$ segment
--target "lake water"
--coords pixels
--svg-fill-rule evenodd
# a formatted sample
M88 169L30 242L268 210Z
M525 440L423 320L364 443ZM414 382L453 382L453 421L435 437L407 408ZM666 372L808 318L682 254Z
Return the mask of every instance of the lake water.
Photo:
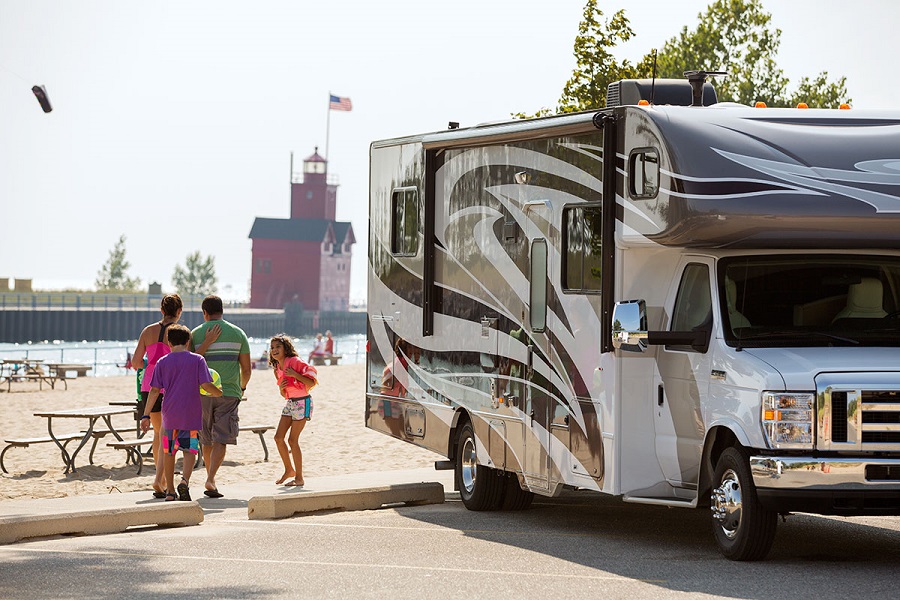
M133 352L137 344L136 340L126 341L73 342L38 342L21 344L7 343L0 343L0 359L15 359L19 358L38 359L48 362L81 363L92 366L91 376L114 376L134 373L123 368L129 352ZM352 364L364 362L366 338L361 334L354 335L334 336L335 344L335 354L342 354L341 364ZM263 351L268 349L269 339L250 338L250 353L253 360L260 358ZM314 338L295 338L294 343L301 357L307 357L313 346Z

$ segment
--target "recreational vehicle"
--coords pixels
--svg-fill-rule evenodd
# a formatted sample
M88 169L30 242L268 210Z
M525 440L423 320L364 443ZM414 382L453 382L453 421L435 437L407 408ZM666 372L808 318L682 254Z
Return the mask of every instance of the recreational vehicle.
M702 72L685 81L624 81L611 85L605 110L462 128L371 143L366 426L447 457L464 505L471 510L525 509L536 494L552 496L572 487L619 496L626 502L708 509L719 550L731 560L762 560L773 543L778 515L796 511L839 515L900 514L900 113L829 109L778 109L718 103Z

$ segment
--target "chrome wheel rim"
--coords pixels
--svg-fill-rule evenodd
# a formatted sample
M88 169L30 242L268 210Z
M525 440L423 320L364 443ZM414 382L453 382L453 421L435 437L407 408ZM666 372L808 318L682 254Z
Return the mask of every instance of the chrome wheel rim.
M463 487L468 494L472 493L475 487L476 469L477 465L476 458L476 454L474 441L471 437L467 437L464 442L461 451L461 478Z
M723 474L720 485L713 493L713 504L712 508L714 517L718 522L724 535L729 539L734 539L738 532L740 526L742 513L742 493L739 479L735 471L729 469Z

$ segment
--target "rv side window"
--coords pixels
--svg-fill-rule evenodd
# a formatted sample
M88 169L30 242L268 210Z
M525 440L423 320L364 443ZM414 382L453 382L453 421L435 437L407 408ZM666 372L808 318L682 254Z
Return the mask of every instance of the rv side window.
M530 323L532 331L544 331L546 324L547 300L547 290L546 286L547 274L547 244L545 240L540 239L533 242L531 251L530 304Z
M652 149L640 149L632 152L629 162L630 195L635 198L652 198L656 196L659 188L659 161L657 151Z
M401 188L393 191L391 201L392 213L391 228L391 252L396 255L407 256L415 256L418 250L419 234L419 206L416 188Z
M563 208L563 233L564 237L563 266L563 287L568 290L579 292L599 292L601 288L601 206L579 206Z

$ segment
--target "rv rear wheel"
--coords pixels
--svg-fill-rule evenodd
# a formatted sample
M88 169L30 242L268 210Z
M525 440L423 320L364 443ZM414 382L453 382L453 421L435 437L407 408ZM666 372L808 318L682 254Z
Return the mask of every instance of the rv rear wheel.
M715 470L714 485L711 498L712 521L715 538L722 554L729 559L739 561L751 561L764 559L773 544L777 521L777 513L763 508L759 502L750 471L748 456L736 447L726 448L720 457Z
M478 464L476 439L471 423L467 422L460 428L457 445L455 470L456 486L460 493L461 500L468 509L477 511L496 510L500 507L503 501L506 480L497 470Z

